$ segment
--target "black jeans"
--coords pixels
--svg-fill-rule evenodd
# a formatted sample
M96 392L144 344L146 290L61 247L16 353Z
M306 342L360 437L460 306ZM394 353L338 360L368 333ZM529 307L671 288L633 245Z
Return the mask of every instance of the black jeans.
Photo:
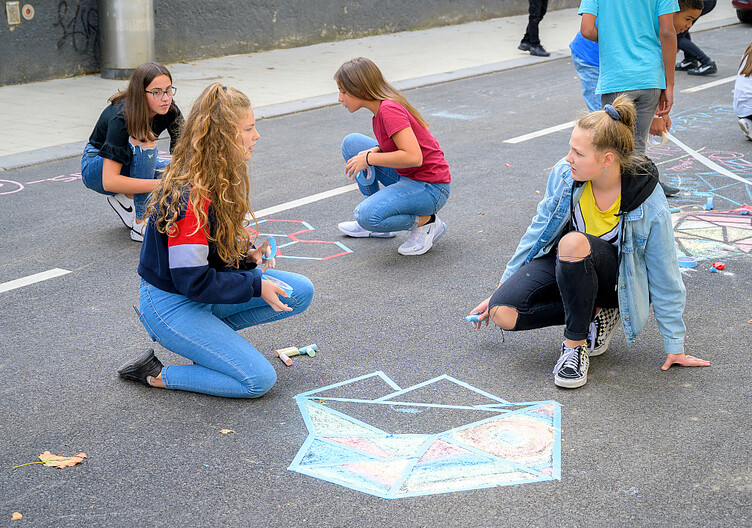
M691 40L689 30L687 30L677 35L677 45L679 50L683 51L685 61L690 61L694 60L698 61L703 65L711 64L712 60ZM716 0L703 0L703 8L700 16L704 15L714 9L716 5Z
M564 336L571 340L586 340L596 307L607 308L618 307L618 296L616 290L618 271L618 255L617 248L604 240L590 235L586 235L590 243L591 252L585 259L574 262L559 260L552 252L543 257L535 259L523 266L503 283L493 294L489 302L489 312L493 306L508 306L516 309L518 316L514 330L525 330L565 324Z
M538 25L546 13L548 5L548 0L529 0L529 22L524 36L521 43L526 43L532 46L539 46L540 44Z

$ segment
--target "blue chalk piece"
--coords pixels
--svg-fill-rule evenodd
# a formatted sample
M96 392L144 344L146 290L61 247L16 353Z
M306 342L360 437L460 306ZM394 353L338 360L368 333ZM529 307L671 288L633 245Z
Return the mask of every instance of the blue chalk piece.
M272 236L270 236L266 239L269 241L270 255L268 259L271 259L275 257L277 253L277 244L275 238ZM264 255L263 259L267 259Z
M720 270L717 269L713 266L712 265L709 269L710 272L715 273L720 273Z
M478 322L480 319L480 314L473 314L468 316L467 315L466 320L469 322Z
M681 209L677 207L673 208L670 208L670 213L677 213L681 212Z
M742 215L746 215L750 214L750 211L748 210L741 210L740 213Z
M308 346L300 348L299 349L300 354L304 355L305 354L310 355L308 356L313 357L315 356L315 352L317 349L317 344L313 344Z
M703 209L706 210L712 210L713 208L713 197L709 197L706 202L703 206Z

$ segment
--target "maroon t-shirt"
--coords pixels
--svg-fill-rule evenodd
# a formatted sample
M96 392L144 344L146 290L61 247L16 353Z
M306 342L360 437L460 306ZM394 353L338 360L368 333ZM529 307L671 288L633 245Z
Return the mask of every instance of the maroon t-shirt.
M437 141L427 128L423 127L407 109L397 102L390 100L385 100L380 103L379 108L372 121L373 131L380 148L384 152L392 152L398 149L391 136L404 129L411 127L416 137L423 156L423 163L417 167L395 169L398 174L416 180L434 183L449 183L451 179L448 164Z

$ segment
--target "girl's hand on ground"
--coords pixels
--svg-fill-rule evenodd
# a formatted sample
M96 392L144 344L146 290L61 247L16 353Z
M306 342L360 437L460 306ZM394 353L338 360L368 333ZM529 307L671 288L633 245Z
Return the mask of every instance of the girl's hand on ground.
M280 295L287 297L287 293L282 289L271 282L267 280L261 279L261 298L269 304L274 311L292 311L292 308L286 305L279 300Z
M490 297L482 302L475 308L471 311L470 315L479 315L479 321L472 323L476 329L480 329L484 321L487 327L488 326L489 320L488 305Z
M356 155L349 159L346 163L346 173L351 180L355 178L358 173L367 168L366 155L370 150L365 150Z
M680 354L668 354L665 364L660 368L665 371L669 369L674 364L687 367L705 367L710 366L710 362L682 353Z

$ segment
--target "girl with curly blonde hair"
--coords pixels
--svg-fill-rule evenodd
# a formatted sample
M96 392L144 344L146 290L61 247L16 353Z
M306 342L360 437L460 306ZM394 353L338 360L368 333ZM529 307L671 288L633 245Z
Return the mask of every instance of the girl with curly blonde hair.
M163 366L151 350L138 360L120 369L121 377L156 387L186 390L225 397L252 398L261 396L273 386L276 380L275 370L259 351L235 332L243 328L288 317L304 311L313 299L313 286L305 276L276 270L258 269L267 248L265 243L255 249L245 219L253 214L249 200L249 183L246 165L260 136L255 127L255 117L248 97L238 90L215 83L208 87L198 98L186 122L172 159L151 198L147 211L148 220L138 270L141 280L139 303L141 321L154 341L192 361L193 365Z

